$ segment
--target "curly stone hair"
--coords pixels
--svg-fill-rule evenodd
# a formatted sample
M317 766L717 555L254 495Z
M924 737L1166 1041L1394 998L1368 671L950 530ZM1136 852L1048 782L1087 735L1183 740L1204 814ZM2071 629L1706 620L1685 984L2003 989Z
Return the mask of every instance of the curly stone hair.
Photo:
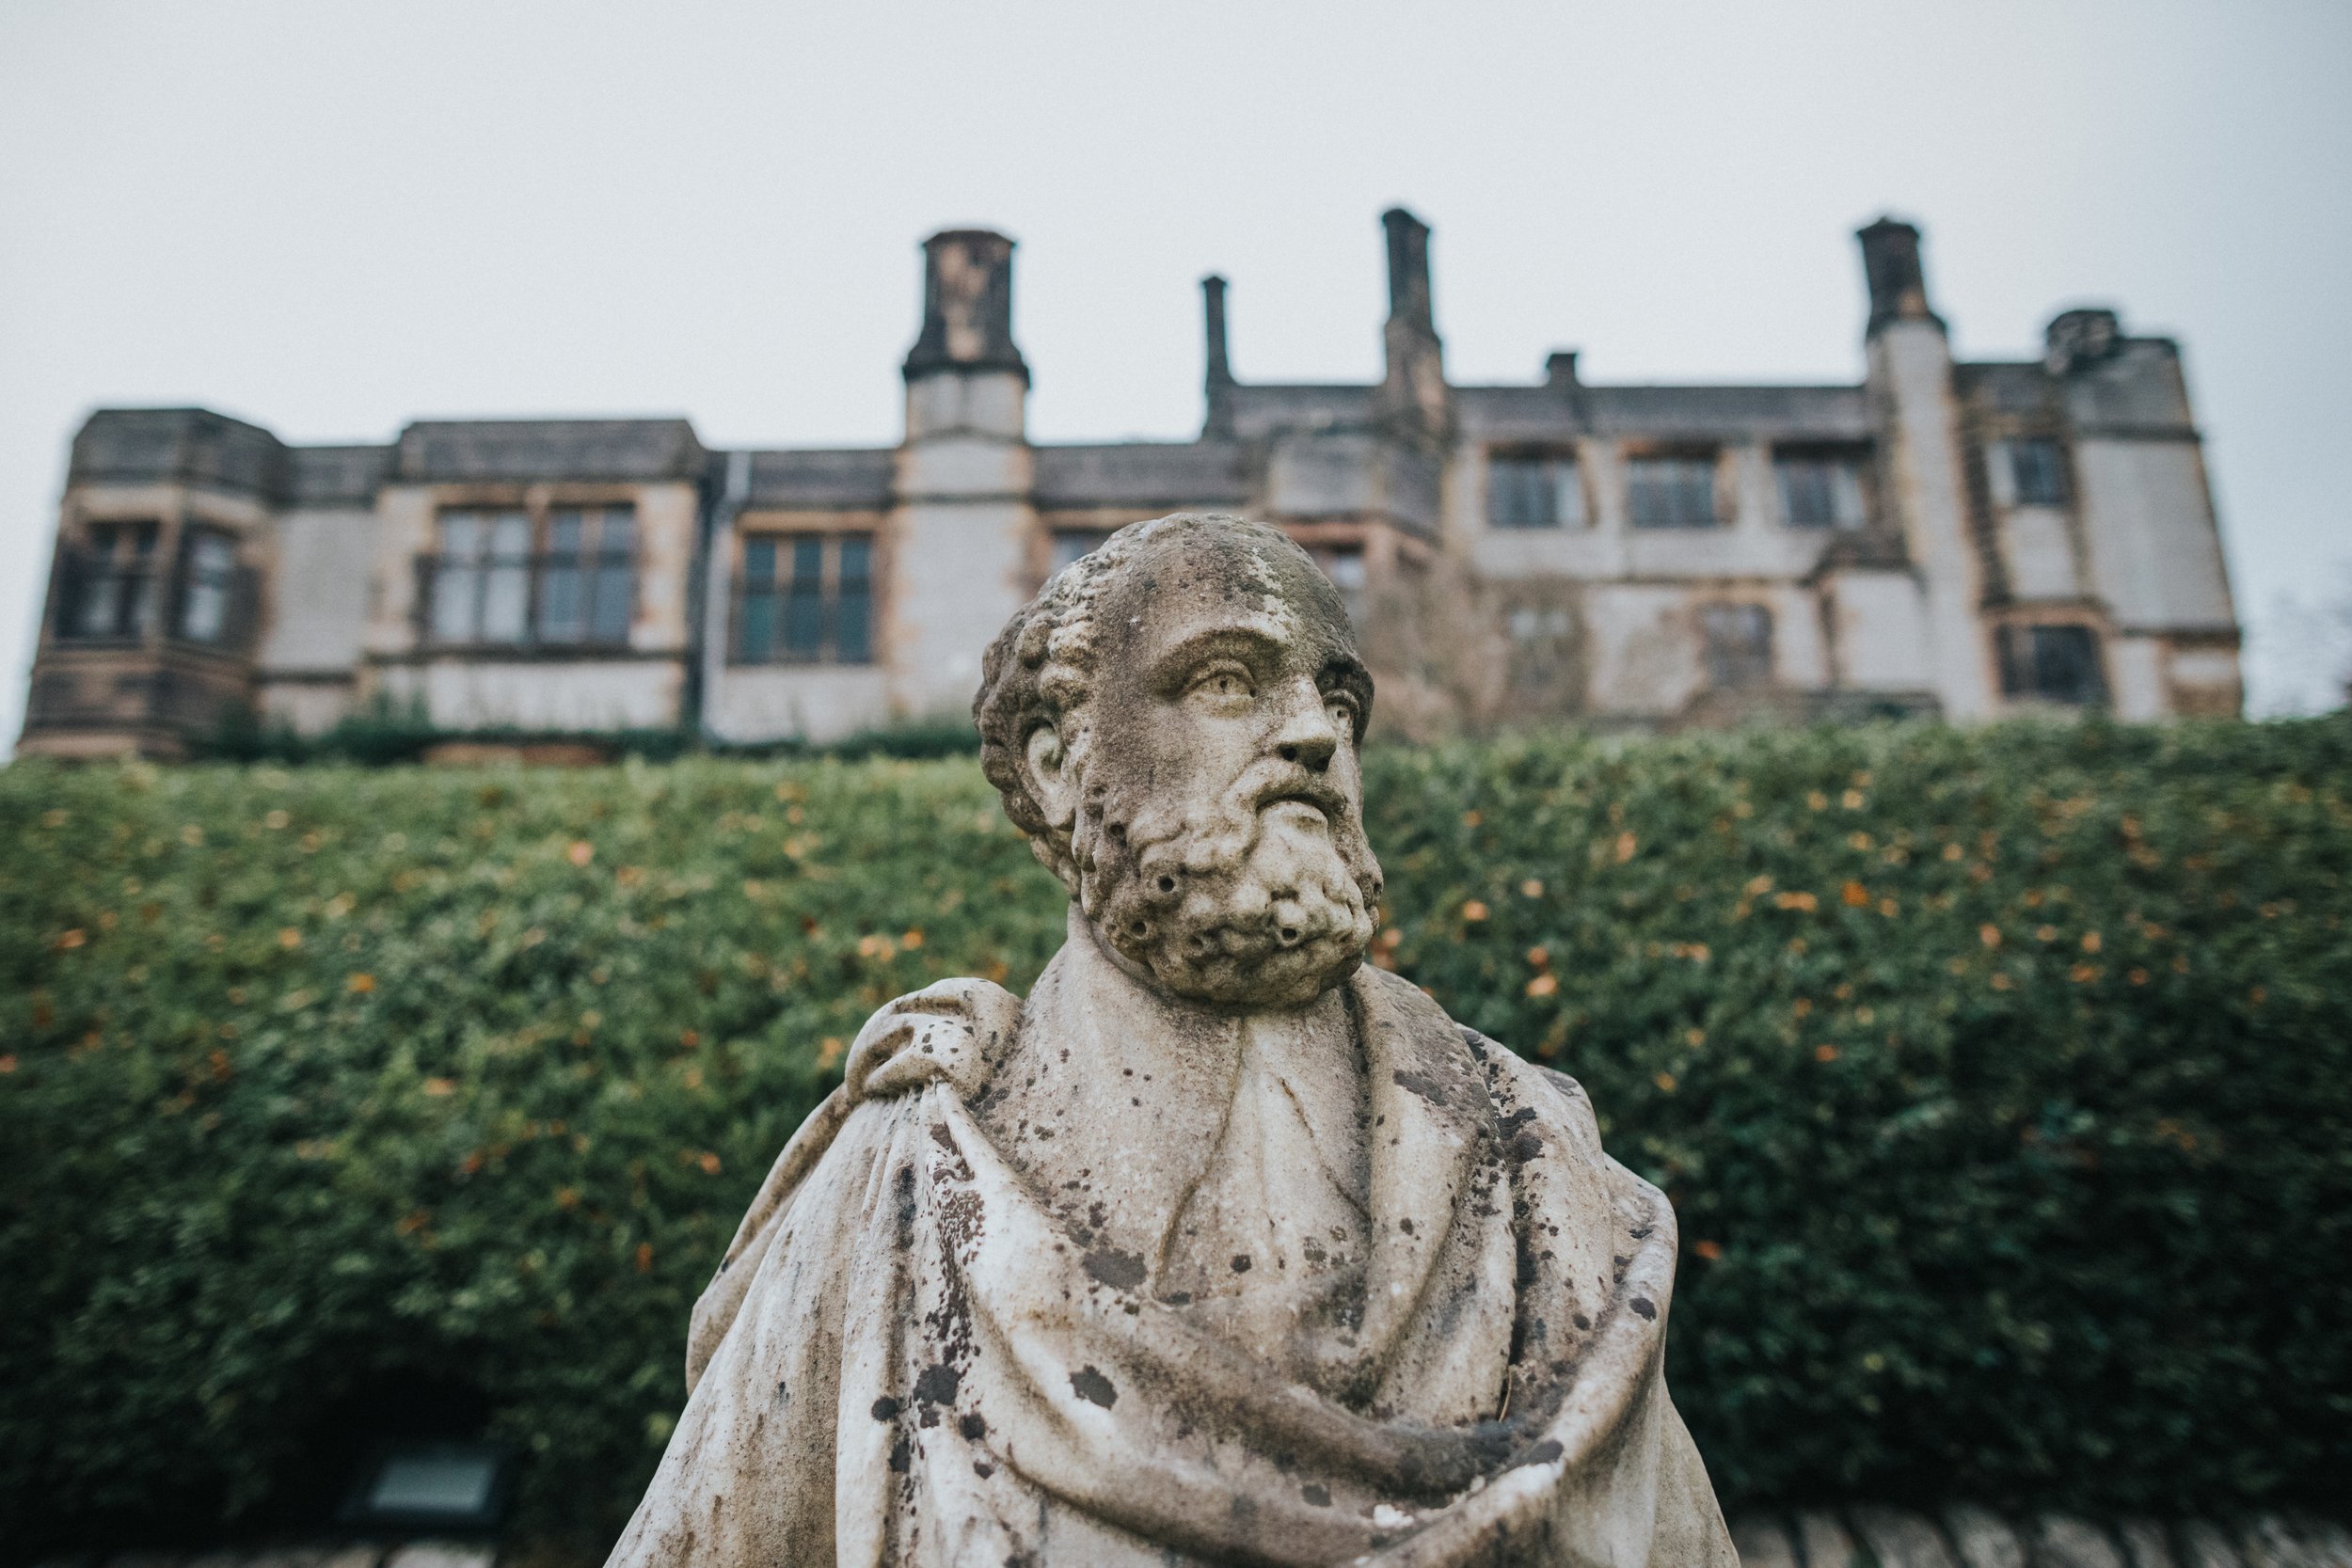
M1175 534L1205 529L1225 530L1278 550L1296 552L1299 546L1271 527L1230 515L1180 513L1129 525L1052 578L993 641L984 655L982 681L973 705L984 775L999 792L1008 816L1027 838L1036 857L1074 891L1077 874L1066 834L1054 830L1028 788L1024 772L1028 738L1040 726L1056 726L1071 766L1082 767L1090 738L1083 715L1097 668L1096 611L1124 570L1152 546ZM1358 729L1369 719L1369 693L1366 689Z

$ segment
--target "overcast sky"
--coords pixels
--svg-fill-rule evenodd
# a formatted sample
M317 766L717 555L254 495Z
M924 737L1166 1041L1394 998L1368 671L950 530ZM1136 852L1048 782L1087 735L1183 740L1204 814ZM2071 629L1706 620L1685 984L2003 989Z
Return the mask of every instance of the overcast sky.
M1552 4L121 4L0 0L0 743L14 738L71 433L95 405L199 404L265 424L289 440L387 440L414 417L683 413L710 444L890 444L901 421L897 367L916 327L919 237L946 225L992 225L1016 237L1016 331L1035 375L1030 428L1041 440L1190 436L1199 423L1199 276L1231 276L1234 368L1246 379L1372 378L1384 304L1377 213L1402 201L1432 223L1438 317L1454 380L1533 381L1550 348L1581 347L1589 381L1858 380L1864 297L1851 230L1884 211L1924 225L1931 289L1963 356L2029 356L2056 309L2110 302L2133 330L2179 336L2203 429L2261 711L2323 702L2331 607L2352 605L2352 4L2332 0Z

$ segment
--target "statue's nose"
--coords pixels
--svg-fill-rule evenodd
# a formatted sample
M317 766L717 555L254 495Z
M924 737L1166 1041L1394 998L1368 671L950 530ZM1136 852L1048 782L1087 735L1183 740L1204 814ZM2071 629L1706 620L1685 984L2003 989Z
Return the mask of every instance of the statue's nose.
M1303 699L1294 703L1292 712L1275 738L1275 752L1282 760L1302 766L1311 772L1324 772L1336 752L1341 737L1319 690L1307 682L1308 688Z

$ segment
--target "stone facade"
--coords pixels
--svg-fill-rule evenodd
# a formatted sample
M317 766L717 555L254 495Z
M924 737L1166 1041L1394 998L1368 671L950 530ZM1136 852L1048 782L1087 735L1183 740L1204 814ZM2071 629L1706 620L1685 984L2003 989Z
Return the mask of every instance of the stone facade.
M1025 434L1029 369L1012 334L1011 241L982 230L950 230L927 241L923 321L906 362L905 436L893 449L709 451L684 420L416 422L388 447L300 447L205 409L100 410L74 439L21 750L66 755L181 752L236 703L313 734L373 697L421 705L443 729L578 733L691 729L717 745L829 738L966 706L988 636L1060 564L1126 523L1178 510L1233 512L1279 524L1311 552L1344 592L1381 684L1384 716L1408 732L1551 719L1635 727L1924 712L1969 721L2032 707L2103 708L2134 720L2239 710L2238 630L2178 346L2125 333L2111 310L2070 309L2052 320L2041 362L1957 363L1928 295L1915 229L1884 219L1860 231L1870 309L1858 384L1772 387L1587 385L1565 352L1531 386L1456 386L1445 376L1423 223L1396 210L1383 215L1391 286L1383 378L1375 385L1242 384L1228 366L1224 279L1206 278L1205 421L1194 442L1040 446Z

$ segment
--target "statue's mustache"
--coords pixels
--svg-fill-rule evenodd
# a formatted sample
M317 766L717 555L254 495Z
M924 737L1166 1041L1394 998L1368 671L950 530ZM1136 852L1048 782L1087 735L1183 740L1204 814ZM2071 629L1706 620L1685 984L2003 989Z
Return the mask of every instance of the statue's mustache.
M1296 800L1317 809L1335 825L1349 814L1349 795L1331 781L1327 773L1310 769L1302 764L1275 754L1253 764L1236 779L1227 798L1235 806L1255 816L1282 801Z

